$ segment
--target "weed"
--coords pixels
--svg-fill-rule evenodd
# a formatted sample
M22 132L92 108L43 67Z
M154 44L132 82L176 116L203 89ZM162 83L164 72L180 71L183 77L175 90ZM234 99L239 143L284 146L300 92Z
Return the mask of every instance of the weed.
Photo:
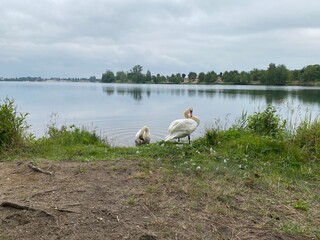
M206 129L206 132L204 137L207 145L215 146L217 145L219 141L218 136L218 130L214 129Z
M157 186L153 185L146 185L145 188L146 192L150 193L154 193L158 191L158 190Z
M304 202L303 201L299 199L299 200L296 201L293 205L294 208L297 209L305 211L309 210L308 209L308 203Z
M302 232L303 232L301 228L298 224L291 221L287 221L289 222L283 224L281 228L284 232L295 235L302 234Z
M127 204L132 206L136 204L136 200L133 196L129 196L127 199Z
M80 163L80 165L79 165L77 173L83 174L83 173L87 172L87 165L88 164Z

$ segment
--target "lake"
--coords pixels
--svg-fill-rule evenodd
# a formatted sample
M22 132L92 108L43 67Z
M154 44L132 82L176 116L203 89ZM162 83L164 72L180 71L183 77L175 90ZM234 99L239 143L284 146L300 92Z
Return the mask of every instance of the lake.
M7 97L14 99L19 112L30 113L26 121L32 126L28 129L38 137L42 136L46 133L48 124L54 124L58 126L74 124L79 127L83 126L89 130L95 130L102 138L107 138L112 146L134 146L134 137L137 131L145 125L149 125L151 132L151 142L162 140L166 135L169 124L176 119L183 118L183 111L189 107L193 107L195 115L199 117L201 122L198 128L192 135L192 139L203 135L207 127L216 126L227 128L245 112L251 114L257 111L263 111L268 103L275 106L282 118L286 118L290 126L294 128L307 117L314 119L320 113L320 87L269 87L265 86L185 85L146 85L124 84L84 83L60 82L0 82L0 96L1 100Z

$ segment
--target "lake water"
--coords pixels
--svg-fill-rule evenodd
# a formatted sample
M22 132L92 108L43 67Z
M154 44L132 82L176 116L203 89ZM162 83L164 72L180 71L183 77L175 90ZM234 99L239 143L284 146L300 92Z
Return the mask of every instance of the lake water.
M233 86L215 85L211 86L195 85L143 85L121 84L83 83L53 82L0 82L0 97L2 101L5 97L13 98L20 112L29 114L27 121L31 126L29 131L39 137L45 134L49 124L54 123L58 126L74 124L79 127L83 126L90 130L94 130L114 146L133 146L135 133L146 124L151 128L151 142L162 140L166 135L169 124L176 119L183 118L183 111L189 107L193 107L195 115L199 117L201 122L197 130L192 134L192 138L202 136L206 128L211 126L228 127L244 112L251 113L264 110L268 102L275 106L282 118L287 119L290 126L294 127L307 117L315 118L320 113L320 88L310 87L277 87L255 86Z

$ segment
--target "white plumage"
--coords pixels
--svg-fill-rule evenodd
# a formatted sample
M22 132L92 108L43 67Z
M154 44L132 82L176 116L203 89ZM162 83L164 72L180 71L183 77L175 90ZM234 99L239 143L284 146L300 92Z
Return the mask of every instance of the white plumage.
M200 122L199 118L195 116L192 115L194 109L190 108L185 111L184 116L187 118L183 119L178 119L173 121L170 125L168 129L168 135L165 137L165 141L169 141L173 139L179 139L187 136L190 144L190 137L191 133L195 131L198 126Z
M135 138L135 142L136 146L138 146L144 144L149 144L150 142L150 130L148 126L145 126L142 128L136 133Z

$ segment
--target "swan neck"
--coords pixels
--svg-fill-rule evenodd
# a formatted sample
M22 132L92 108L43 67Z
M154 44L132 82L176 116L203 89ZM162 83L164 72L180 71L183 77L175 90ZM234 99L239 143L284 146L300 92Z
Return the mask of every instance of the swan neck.
M190 118L190 114L189 116L190 110L188 108L184 113L184 117L186 118Z
M197 122L198 126L200 123L200 119L196 116L193 115L193 116L189 118L192 119Z

